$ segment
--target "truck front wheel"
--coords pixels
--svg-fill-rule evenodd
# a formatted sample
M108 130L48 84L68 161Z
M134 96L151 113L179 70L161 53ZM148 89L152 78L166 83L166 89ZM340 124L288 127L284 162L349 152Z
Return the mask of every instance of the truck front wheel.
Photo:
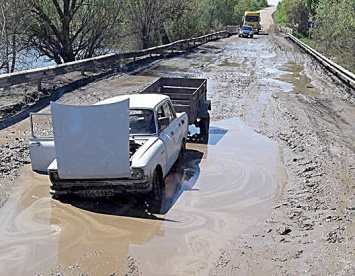
M182 141L181 147L176 163L177 166L181 167L183 165L185 152L186 150L186 142L184 141Z
M148 195L149 211L153 213L158 213L161 211L164 195L164 182L162 178L161 173L157 170L155 170L153 174L152 186L152 190L151 191Z

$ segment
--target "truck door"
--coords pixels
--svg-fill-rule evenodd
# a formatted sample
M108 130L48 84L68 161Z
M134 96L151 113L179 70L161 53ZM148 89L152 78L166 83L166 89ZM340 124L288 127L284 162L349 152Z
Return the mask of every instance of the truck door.
M165 112L169 114L171 128L173 129L174 135L173 139L174 141L174 160L178 159L179 152L181 148L181 145L183 137L183 129L182 125L177 117L171 102L167 102L164 106L164 108Z
M47 168L52 162L55 158L55 150L51 119L51 115L47 113L30 113L31 136L29 144L29 149L32 169L33 171L42 172L42 173L47 172ZM42 125L49 127L46 129L35 129L37 124L34 123L40 121L46 122Z
M170 170L177 158L178 154L177 145L178 135L178 131L176 128L175 123L177 124L176 120L176 116L168 102L165 102L158 110L159 134L160 138L164 143L165 150L166 154L167 166L166 171Z

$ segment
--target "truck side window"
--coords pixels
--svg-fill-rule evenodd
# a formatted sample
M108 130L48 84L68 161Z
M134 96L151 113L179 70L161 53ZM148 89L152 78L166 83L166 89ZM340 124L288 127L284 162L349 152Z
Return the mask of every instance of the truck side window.
M159 131L163 129L168 126L169 123L176 118L176 115L173 108L172 107L170 102L165 102L163 105L158 108L157 113L158 115Z
M162 106L160 107L159 108L157 112L158 116L158 118L164 117L164 111Z
M171 107L170 103L168 102L166 102L163 106L164 111L165 115L165 116L169 118L169 122L171 122L176 116Z
M163 106L159 107L157 111L158 117L158 125L159 131L160 131L166 127L169 123L169 119L165 114Z

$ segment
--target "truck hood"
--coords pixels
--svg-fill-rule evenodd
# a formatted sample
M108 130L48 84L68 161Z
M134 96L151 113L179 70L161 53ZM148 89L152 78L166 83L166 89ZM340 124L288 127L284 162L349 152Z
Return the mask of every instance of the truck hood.
M49 169L57 166L59 177L63 179L89 179L111 178L128 177L131 175L129 161L129 99L125 99L111 104L81 106L65 105L51 102L51 108L56 157L56 161L51 164Z

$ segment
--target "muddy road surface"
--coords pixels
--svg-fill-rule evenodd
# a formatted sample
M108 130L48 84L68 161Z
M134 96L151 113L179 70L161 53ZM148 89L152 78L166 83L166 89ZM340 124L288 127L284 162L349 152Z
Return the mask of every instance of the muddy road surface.
M29 123L27 118L0 130L1 159L0 260L0 275L355 275L355 203L354 199L355 183L355 94L294 46L276 31L271 19L272 8L264 9L262 15L265 34L250 39L234 36L206 44L186 55L157 61L134 73L113 75L81 87L59 97L58 102L73 104L91 104L114 95L138 92L157 77L164 76L208 78L208 97L212 102L210 137L207 145L189 143L183 164L174 168L165 180L166 199L160 213L150 214L144 202L133 197L121 197L108 200L86 200L82 199L54 200L49 194L49 177L32 172L28 155ZM17 100L8 96L7 105Z

